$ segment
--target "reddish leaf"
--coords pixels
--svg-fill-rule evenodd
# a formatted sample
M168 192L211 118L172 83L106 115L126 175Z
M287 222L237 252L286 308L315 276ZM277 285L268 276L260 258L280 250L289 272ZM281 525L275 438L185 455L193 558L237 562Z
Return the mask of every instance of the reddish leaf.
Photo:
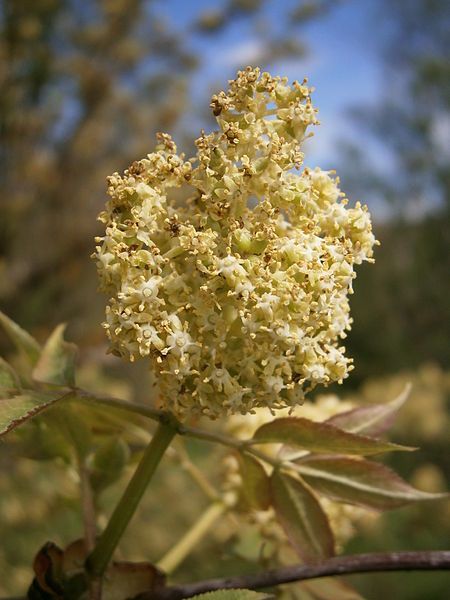
M44 597L59 600L64 599L62 583L62 571L63 551L57 546L51 542L47 542L40 550L36 556L33 563L33 568L35 576L28 592L29 597Z
M402 446L381 440L347 432L327 423L319 422L314 422L304 418L288 417L278 419L263 425L255 432L253 440L258 443L280 443L302 448L311 452L359 455L370 455L395 450L413 450L413 448Z
M316 457L306 458L297 464L296 469L314 489L337 500L379 510L386 510L402 506L409 503L440 498L446 495L432 494L416 490L389 468L381 464L371 461L346 457L330 457Z
M333 535L326 515L319 502L310 488L300 480L284 473L275 470L271 478L272 501L276 512L277 518L285 531L288 538L302 560L306 562L314 562L332 556L334 552L334 544Z
M326 422L346 431L353 433L362 433L368 435L378 435L387 430L391 426L398 411L408 398L412 386L408 384L397 398L389 402L380 404L374 404L361 407L336 415L327 420Z
M270 493L270 484L269 479L264 468L258 460L247 454L239 454L240 470L243 484L242 488L244 496L251 508L258 510L265 510L269 508L271 500Z

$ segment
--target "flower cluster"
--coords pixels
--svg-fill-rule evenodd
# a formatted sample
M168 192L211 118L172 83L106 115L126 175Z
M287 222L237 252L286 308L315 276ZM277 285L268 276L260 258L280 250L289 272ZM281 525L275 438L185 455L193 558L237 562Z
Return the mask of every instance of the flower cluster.
M162 405L182 416L201 414L212 417L252 411L256 407L294 406L301 402L306 391L320 384L343 381L352 365L341 342L350 326L348 295L351 291L355 265L371 259L374 242L368 210L358 203L350 209L332 172L303 168L301 146L309 126L318 123L306 82L289 85L287 80L248 68L230 82L230 91L213 96L211 106L220 130L198 138L196 158L186 160L169 136L161 133L156 151L131 165L122 176L116 173L109 178L109 203L99 219L106 225L106 236L97 239L96 257L102 288L110 295L105 326L114 353L132 360L147 356L157 374Z

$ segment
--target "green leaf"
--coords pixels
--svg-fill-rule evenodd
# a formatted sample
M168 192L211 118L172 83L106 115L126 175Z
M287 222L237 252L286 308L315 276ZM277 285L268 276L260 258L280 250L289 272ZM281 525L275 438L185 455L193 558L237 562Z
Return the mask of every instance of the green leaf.
M253 441L259 443L279 443L302 448L311 452L327 454L331 453L340 454L369 455L396 450L413 450L413 448L402 446L377 439L347 432L340 429L328 423L320 422L314 422L304 418L287 417L277 419L260 427L254 434Z
M31 422L29 427L20 428L17 442L17 446L19 454L35 460L51 460L57 458L62 458L66 463L70 463L72 459L72 448L65 437L60 430L47 421L46 414Z
M272 500L278 520L282 526L288 538L302 560L306 562L312 562L332 556L334 552L334 538L327 517L319 502L310 488L300 480L275 469L271 478L271 486Z
M57 407L48 413L47 417L49 424L60 432L75 451L75 456L83 461L92 449L92 433L83 415L74 410L73 401ZM73 400L73 396L68 394L67 399Z
M330 418L326 422L346 431L353 433L362 433L368 435L378 435L389 428L392 424L398 411L406 401L411 391L411 386L409 383L400 394L392 401L385 403L365 406L341 413Z
M314 580L302 581L299 586L302 590L307 591L314 600L364 600L364 598L353 588L339 579L330 577L326 577L324 578L319 578Z
M363 459L330 456L305 458L296 465L296 469L309 484L316 490L334 499L378 510L386 510L402 506L414 502L435 499L445 497L445 494L432 494L416 490L389 468L381 464Z
M128 445L120 438L112 438L98 448L95 453L92 460L92 465L90 469L92 486L95 491L99 492L113 483L119 478L128 462L130 455Z
M265 470L261 463L256 459L250 455L240 453L239 458L240 469L242 480L242 488L243 494L250 507L256 510L267 510L271 504L270 489L270 484L269 479Z
M47 409L56 402L62 399L63 396L59 397L43 393L28 390L22 394L0 400L0 436L12 430L36 415Z
M0 393L4 390L16 390L20 389L20 384L19 379L13 368L3 359L0 356Z
M246 589L222 589L193 596L192 600L196 599L207 600L264 600L268 598L272 598L273 596L265 593L261 593Z
M33 376L35 380L42 382L60 385L75 386L75 360L77 352L77 348L75 344L70 343L64 340L65 323L57 326L48 339L41 353L33 372Z
M33 366L37 361L39 357L41 349L40 345L29 333L24 330L1 311L0 312L0 324L7 335L17 348L27 359L30 365Z

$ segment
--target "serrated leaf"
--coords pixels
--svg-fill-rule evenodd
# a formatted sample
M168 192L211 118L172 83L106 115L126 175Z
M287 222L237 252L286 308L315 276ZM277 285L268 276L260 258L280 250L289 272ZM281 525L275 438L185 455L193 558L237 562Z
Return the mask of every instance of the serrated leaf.
M274 596L264 593L256 592L252 590L244 589L222 589L193 596L192 600L196 599L203 600L265 600Z
M112 438L106 442L96 450L92 460L92 465L90 469L91 477L90 477L92 486L95 491L99 492L113 483L119 478L128 462L130 455L128 445L120 438Z
M275 469L271 478L271 487L272 501L278 520L282 526L288 538L302 560L306 562L314 562L332 556L334 552L334 540L328 519L319 502L310 488L300 480Z
M299 587L303 590L307 591L314 600L364 600L364 598L353 588L339 579L330 577L320 578L314 580L302 581Z
M0 310L0 324L9 338L14 343L16 347L27 359L30 365L33 366L37 361L39 357L41 349L40 344L27 332L16 323L8 317Z
M373 509L384 510L396 508L410 503L427 500L431 500L444 497L444 494L432 494L416 490L389 468L381 464L371 461L346 457L331 457L316 457L306 458L297 464L296 469L302 476L315 490L337 500Z
M62 399L63 395L59 398L48 394L28 390L22 394L0 400L0 436L12 430L20 425L48 408L58 401Z
M77 346L64 340L65 323L56 327L46 342L33 371L33 377L37 381L59 385L75 386L75 361L77 350Z
M310 452L330 454L328 453L358 455L369 455L396 450L413 450L413 448L402 446L381 440L344 431L331 424L323 422L314 422L304 418L288 417L277 419L261 426L254 434L253 441L259 443L279 443L301 448Z
M20 389L20 384L19 379L13 368L3 359L0 356L0 394L2 390L15 390Z
M242 480L242 488L243 494L250 507L256 510L268 510L271 501L270 492L270 484L269 479L265 470L261 463L250 455L239 453L239 463Z
M350 410L336 415L327 420L326 422L346 431L353 433L362 433L366 435L378 435L389 429L393 422L398 411L403 406L409 395L411 390L411 386L409 383L400 394L392 401L380 404L369 405Z

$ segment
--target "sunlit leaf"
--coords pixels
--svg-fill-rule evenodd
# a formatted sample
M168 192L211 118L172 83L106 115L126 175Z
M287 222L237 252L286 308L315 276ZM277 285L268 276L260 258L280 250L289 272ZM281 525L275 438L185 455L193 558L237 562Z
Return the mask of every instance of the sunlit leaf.
M361 407L335 415L326 421L326 422L346 431L353 433L362 433L366 435L378 435L388 429L392 424L398 411L403 405L409 396L411 389L411 385L407 384L401 393L392 401L380 404L374 404Z
M28 360L29 364L34 365L37 361L39 357L41 349L40 344L27 332L3 313L0 310L0 324L7 335L17 348Z
M275 470L271 478L271 485L272 501L276 512L277 518L282 526L288 538L302 560L309 562L320 560L333 555L334 551L334 544L333 535L327 517L315 495L309 487L298 479L279 471Z
M36 415L47 409L55 403L63 398L47 394L28 390L22 394L0 400L0 436L12 430Z
M258 460L247 454L239 454L240 471L242 478L242 488L244 496L251 508L258 510L265 510L269 508L271 499L270 496L270 486L269 479L263 466Z
M415 489L389 468L376 462L361 459L329 456L331 457L316 457L306 458L297 464L297 469L305 480L316 490L338 500L379 510L386 510L402 506L409 503L426 500L430 500L443 497L443 495L426 493Z
M77 350L77 346L64 340L65 324L58 325L48 339L41 353L33 372L34 379L38 381L60 385L75 386L75 361Z
M263 425L254 433L253 441L260 443L280 443L317 453L327 453L361 455L368 455L397 450L412 450L413 448L402 446L381 440L347 432L327 423L321 422L314 422L304 418L288 417L277 419Z
M0 356L0 394L2 390L16 390L20 388L20 384L19 379L13 368L4 360Z

